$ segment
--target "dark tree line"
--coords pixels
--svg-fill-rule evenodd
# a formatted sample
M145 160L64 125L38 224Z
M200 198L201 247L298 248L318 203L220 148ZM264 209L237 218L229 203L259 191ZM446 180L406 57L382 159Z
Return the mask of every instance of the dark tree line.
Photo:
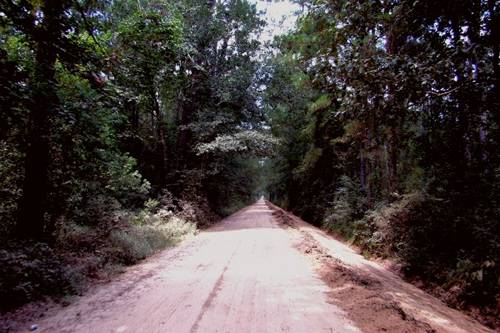
M500 3L496 1L300 1L307 9L299 18L296 30L276 42L279 53L268 61L268 86L265 99L268 118L275 135L285 142L278 157L269 162L276 171L270 185L271 196L307 218L355 241L367 252L399 256L408 275L422 277L450 288L459 285L459 299L494 305L499 289L500 230L499 197L499 137L499 87Z
M195 0L177 1L20 1L2 0L0 8L1 91L2 95L1 135L2 155L0 170L2 181L1 228L22 238L50 238L57 220L63 215L83 222L89 219L96 205L104 209L118 205L128 209L140 207L145 200L168 191L179 197L190 195L206 198L213 210L222 211L226 205L238 205L252 198L253 184L241 184L241 177L232 176L246 163L239 156L256 156L252 134L258 130L263 116L254 103L257 93L253 78L257 69L258 34L263 25L254 5L238 0L220 2ZM198 146L212 143L202 151ZM218 183L226 184L223 190Z
M212 1L200 0L130 0L116 1L86 0L56 1L0 0L0 300L0 312L10 310L27 302L38 300L48 295L57 297L83 292L92 278L114 274L119 266L132 264L178 241L184 237L253 201L259 188L259 161L276 143L262 125L264 117L256 102L259 96L257 81L259 34L264 24L253 4L243 0Z

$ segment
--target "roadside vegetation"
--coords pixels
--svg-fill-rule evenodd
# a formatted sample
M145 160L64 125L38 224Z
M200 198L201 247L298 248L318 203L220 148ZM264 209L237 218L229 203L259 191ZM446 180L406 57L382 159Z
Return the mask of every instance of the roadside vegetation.
M0 269L1 281L0 298L7 301L1 303L1 311L11 310L27 302L41 300L51 295L64 301L67 296L83 293L91 283L107 281L117 273L121 272L126 265L131 265L196 233L197 227L196 221L206 221L210 213L203 211L201 216L195 215L193 211L181 211L170 206L159 206L158 201L148 201L148 207L136 212L119 210L102 215L95 225L88 225L60 219L51 243L13 240L6 242L0 251ZM185 201L184 205L192 205Z

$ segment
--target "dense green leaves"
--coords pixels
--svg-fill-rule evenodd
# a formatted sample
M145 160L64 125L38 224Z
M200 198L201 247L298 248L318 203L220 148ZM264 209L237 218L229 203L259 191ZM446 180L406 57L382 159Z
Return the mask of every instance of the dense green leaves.
M500 7L497 1L341 1L300 1L307 9L298 19L296 30L276 40L276 50L267 67L269 75L264 101L272 133L285 142L275 160L276 182L270 184L271 197L276 198L307 218L354 239L374 252L376 246L386 246L406 264L409 273L422 276L432 276L434 281L451 286L449 277L461 274L460 298L492 305L500 285L491 282L500 276L498 269L490 269L481 284L474 277L480 265L469 265L467 278L461 262L498 262L500 215L490 207L498 207L499 123L499 62L498 25ZM381 227L380 220L389 224Z
M278 143L265 129L263 115L257 103L260 94L257 81L259 41L258 37L264 23L258 15L255 5L243 0L213 1L200 0L44 1L1 0L0 5L0 225L2 275L0 281L3 301L0 307L3 311L49 294L57 295L80 290L87 277L105 273L108 266L134 263L195 231L195 225L206 226L218 218L217 214L230 214L264 192L260 172L263 159ZM36 255L37 248L47 249Z
M2 178L2 228L11 232L20 211L21 220L31 221L19 228L30 237L50 238L56 221L63 216L87 224L86 209L93 217L95 198L109 203L109 210L116 209L117 204L129 209L139 208L149 196L156 196L168 190L181 197L195 188L199 197L207 196L217 210L224 204L217 196L222 192L226 198L229 191L214 186L220 182L240 182L228 176L242 166L238 156L265 156L276 142L262 130L262 115L256 103L258 92L255 78L258 67L256 55L260 45L257 37L264 23L258 16L255 5L239 0L209 2L202 0L164 1L75 2L29 2L3 1L1 11L2 116L1 129L2 161L0 167ZM21 216L30 204L38 207L28 219ZM242 202L251 199L253 193L249 189L241 198ZM223 168L225 173L214 172Z

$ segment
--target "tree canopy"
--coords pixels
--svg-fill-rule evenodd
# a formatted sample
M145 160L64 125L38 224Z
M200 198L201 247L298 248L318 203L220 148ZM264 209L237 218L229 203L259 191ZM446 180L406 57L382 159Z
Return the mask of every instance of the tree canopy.
M405 273L448 286L460 281L460 301L493 302L498 292L498 262L500 250L499 189L499 34L500 4L494 1L306 1L300 1L305 9L298 19L296 30L276 40L276 50L265 65L268 72L264 103L268 121L274 135L284 141L278 156L270 161L275 172L269 187L271 197L306 218L354 241L366 251L384 256L397 256L404 265Z

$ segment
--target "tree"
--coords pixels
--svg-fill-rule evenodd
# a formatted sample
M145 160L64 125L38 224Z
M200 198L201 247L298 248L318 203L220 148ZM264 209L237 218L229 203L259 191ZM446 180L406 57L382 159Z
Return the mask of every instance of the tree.
M268 70L271 79L264 98L268 117L273 131L280 138L289 142L274 162L281 166L276 177L287 183L287 188L275 188L273 194L288 203L290 208L317 223L339 220L356 233L363 224L367 229L359 233L366 245L377 228L373 221L374 214L384 214L383 206L392 212L401 208L392 221L409 219L406 225L393 225L394 239L405 239L406 246L397 253L408 265L408 272L435 277L443 281L454 275L463 261L470 260L479 263L468 269L484 271L480 263L492 260L500 242L497 236L500 223L499 213L489 208L497 205L498 177L493 176L498 170L498 89L498 13L500 6L493 1L436 2L428 1L313 1L300 1L307 9L299 18L296 30L276 41L273 62L277 63L293 59L289 64L307 79L309 90L294 88L293 80L282 78L281 72L271 65ZM346 179L360 188L350 191L357 194L360 207L346 219L329 218L336 215L335 208L352 205L341 194ZM485 300L484 294L495 294L493 283L499 272L489 268L488 281L481 286L475 281L469 281L471 290L463 293ZM294 90L294 98L275 92ZM429 261L439 261L439 272L429 265ZM301 140L303 149L298 151L295 141ZM293 132L283 131L292 124Z
M29 108L30 112L27 135L28 144L25 161L25 172L22 198L19 207L18 234L27 237L40 237L43 233L45 222L44 218L47 193L47 179L49 159L49 125L51 114L55 112L59 104L55 88L55 66L60 47L64 47L64 41L63 34L66 30L66 21L65 12L69 5L63 1L47 1L36 7L27 2L18 3L5 1L1 8L3 12L8 14L12 24L27 35L35 50L34 68L31 98Z
M117 78L118 83L127 94L127 108L132 112L131 117L133 137L138 135L139 120L138 109L143 110L150 119L150 135L152 139L156 157L154 162L156 175L154 183L161 188L165 186L168 169L167 145L165 116L169 95L175 86L172 82L176 80L174 74L179 52L182 44L183 32L182 19L176 8L167 3L154 5L148 4L133 7L130 13L121 13L118 7L115 13L119 18L116 28L116 42L112 50L116 59L117 65L113 71ZM138 158L142 157L134 148L132 153Z

